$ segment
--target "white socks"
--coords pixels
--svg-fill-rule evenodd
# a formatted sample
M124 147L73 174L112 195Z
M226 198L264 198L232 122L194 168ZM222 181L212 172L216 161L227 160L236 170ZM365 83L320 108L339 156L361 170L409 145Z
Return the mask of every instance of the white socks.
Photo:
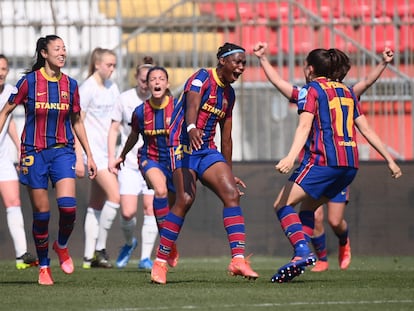
M144 215L144 219L142 228L141 233L142 238L141 251L141 260L147 258L151 258L151 256L154 246L154 244L158 235L158 229L155 216Z
M136 217L131 218L133 219L128 220L124 219L124 218L121 214L120 216L120 222L122 230L124 235L125 241L127 245L132 245L132 241L134 236L134 232L136 225L136 221L137 223Z
M99 224L101 213L101 211L88 207L87 212L85 218L84 230L85 234L85 244L84 255L85 259L89 260L93 258L95 250L96 243L98 236L99 228Z
M14 244L16 254L16 258L21 256L27 252L27 244L25 231L24 226L24 222L22 212L20 206L14 206L6 208L7 218L8 227Z
M109 231L116 216L118 208L119 208L120 204L108 201L106 201L101 212L100 220L99 223L99 227L98 238L96 244L96 250L99 250L106 249L106 245L108 234Z

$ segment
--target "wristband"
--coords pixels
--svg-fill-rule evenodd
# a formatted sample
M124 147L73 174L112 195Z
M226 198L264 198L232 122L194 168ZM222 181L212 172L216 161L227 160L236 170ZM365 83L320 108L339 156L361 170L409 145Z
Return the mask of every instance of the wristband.
M192 129L196 128L196 125L193 123L192 123L188 125L187 128L187 133L191 131Z

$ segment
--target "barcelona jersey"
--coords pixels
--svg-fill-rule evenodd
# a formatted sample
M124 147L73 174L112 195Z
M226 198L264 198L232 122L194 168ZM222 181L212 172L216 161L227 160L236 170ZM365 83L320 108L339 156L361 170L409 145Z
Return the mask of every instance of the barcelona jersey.
M343 84L338 82L330 81L325 78L321 77L309 83L300 90L298 97L298 112L308 111L314 115L313 125L311 131L304 147L302 163L308 163L323 166L342 166L358 168L358 151L356 139L356 132L354 120L359 117L361 113L358 101L352 90Z
M186 95L189 91L193 91L202 95L198 113L196 127L204 132L202 148L217 149L214 140L217 123L227 118L231 118L233 108L235 101L235 93L233 88L229 85L224 85L220 80L217 75L216 69L200 69L189 78L185 84L183 93L181 94L177 108L174 112L171 133L170 146L176 146L180 144L189 145L189 138L186 129L187 125L185 122L186 100Z
M25 109L25 124L21 138L21 151L22 155L33 150L37 152L60 144L73 146L74 142L74 137L71 126L70 114L80 112L80 105L77 81L62 73L56 78L48 76L43 67L42 69L28 73L19 80L17 84L17 93L10 96L9 103L23 104Z
M138 152L138 157L140 161L143 158L150 159L162 163L169 163L170 159L168 148L168 142L170 130L171 117L173 112L176 101L171 95L164 98L164 102L159 106L152 103L150 98L142 104L136 107L132 115L131 126L134 131L142 135L144 143Z

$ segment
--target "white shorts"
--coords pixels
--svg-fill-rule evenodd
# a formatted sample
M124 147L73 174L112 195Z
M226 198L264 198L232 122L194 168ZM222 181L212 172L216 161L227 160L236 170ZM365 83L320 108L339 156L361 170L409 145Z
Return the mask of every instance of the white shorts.
M107 171L108 167L108 160L109 162L108 156L108 152L106 147L97 147L90 143L90 146L94 161L97 167L98 171L106 169ZM87 158L85 153L83 153L83 158L84 164L86 167L87 163Z
M153 189L149 189L146 182L138 168L136 169L131 168L124 166L118 172L118 179L119 185L120 195L145 195L143 194L153 195L154 193Z
M12 160L10 159L5 159L3 158L0 162L0 181L5 181L18 180L18 177L16 169Z

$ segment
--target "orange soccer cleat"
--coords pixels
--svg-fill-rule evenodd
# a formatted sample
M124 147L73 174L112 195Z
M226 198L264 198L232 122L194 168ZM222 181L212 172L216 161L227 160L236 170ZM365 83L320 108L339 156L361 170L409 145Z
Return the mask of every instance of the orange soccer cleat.
M51 273L50 267L46 266L44 267L40 267L39 271L39 275L38 282L40 285L53 285L54 283Z
M323 272L328 270L329 266L329 265L328 261L318 260L315 265L311 270L313 272Z
M166 278L168 270L167 264L166 262L162 262L156 259L153 263L153 266L151 272L151 280L153 283L162 284L166 284Z
M341 270L346 270L349 266L351 262L351 252L350 241L348 237L346 245L341 246L340 244L339 249L338 257L339 265L339 266Z
M228 267L229 274L235 276L239 275L249 279L253 279L253 280L257 279L259 275L254 271L252 269L250 266L250 261L249 263L248 258L244 258L237 257L233 258L232 258L231 262Z
M167 260L168 265L171 267L176 267L178 263L179 255L176 244L174 243L171 249L169 256Z
M53 249L56 253L58 256L60 264L61 270L67 274L69 274L73 273L74 269L74 265L72 259L69 254L67 246L66 248L59 248L59 247L56 240L53 244Z

